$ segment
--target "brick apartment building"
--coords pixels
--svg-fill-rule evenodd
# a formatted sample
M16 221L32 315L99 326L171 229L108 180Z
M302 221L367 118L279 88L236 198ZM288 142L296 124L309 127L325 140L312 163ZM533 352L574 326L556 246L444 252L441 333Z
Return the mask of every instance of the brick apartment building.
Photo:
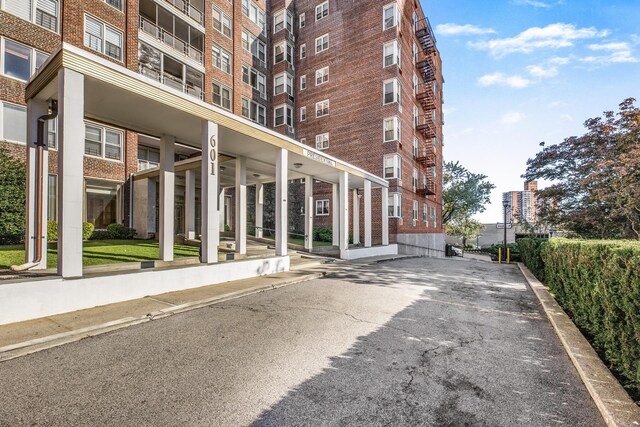
M430 27L419 3L400 1L393 3L372 1L362 2L286 0L35 0L0 0L0 143L18 158L25 158L26 116L24 93L26 83L62 41L81 48L145 76L325 151L390 181L389 204L391 240L414 246L435 247L432 237L442 236L441 212L442 118L442 87L441 62ZM114 222L131 226L131 199L132 175L159 164L158 139L85 118L85 219L100 228ZM49 130L49 219L56 219L56 124L51 120ZM316 185L316 226L329 225L336 214L330 186ZM199 154L195 149L177 145L176 161ZM180 197L176 198L176 232L180 232ZM380 221L374 216L374 242L380 235ZM380 204L380 193L374 193L374 212Z

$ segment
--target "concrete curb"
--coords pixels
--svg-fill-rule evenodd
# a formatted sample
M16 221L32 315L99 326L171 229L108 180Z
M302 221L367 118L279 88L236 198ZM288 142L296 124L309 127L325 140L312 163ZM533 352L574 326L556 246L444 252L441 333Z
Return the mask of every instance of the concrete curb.
M601 360L590 344L540 281L521 263L516 263L538 299L555 330L573 364L608 426L640 426L640 407L634 402Z
M9 360L51 348L85 339L120 329L168 317L173 315L228 301L242 297L299 283L323 277L325 272L315 272L292 278L284 278L283 280L239 290L210 298L169 307L138 317L129 317L97 325L14 344L0 348L0 363Z

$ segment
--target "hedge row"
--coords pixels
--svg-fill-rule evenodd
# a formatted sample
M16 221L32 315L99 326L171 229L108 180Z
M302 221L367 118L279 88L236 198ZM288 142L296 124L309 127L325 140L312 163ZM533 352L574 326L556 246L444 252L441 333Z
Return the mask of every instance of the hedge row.
M547 242L532 242L528 239L523 239L519 241L525 264L542 276L559 303L591 340L594 346L634 399L640 400L640 241L585 241L562 239L552 239Z

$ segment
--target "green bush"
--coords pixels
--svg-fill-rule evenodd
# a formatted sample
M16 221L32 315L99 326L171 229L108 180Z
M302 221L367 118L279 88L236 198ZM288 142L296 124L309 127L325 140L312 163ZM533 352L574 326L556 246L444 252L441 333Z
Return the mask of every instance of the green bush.
M90 240L104 240L111 239L111 235L110 234L107 230L102 229L98 229L93 231L89 239Z
M136 234L136 230L117 223L107 225L107 231L109 234L109 238L114 239L133 239Z
M548 241L548 239L534 238L522 238L517 240L518 248L519 246L520 257L522 261L528 268L540 281L544 281L544 264L541 255L541 250Z
M331 243L333 240L332 241L332 236L333 232L331 228L325 227L314 227L313 232L314 240L316 241L323 242L327 242Z
M48 241L57 241L58 239L58 225L57 221L48 221L47 224L47 237Z
M507 245L510 253L510 262L516 262L520 261L520 251L518 245L514 243L511 243ZM499 249L504 250L504 245L495 244L488 247L484 247L479 250L485 253L489 253L497 257ZM503 258L504 260L504 254L502 254Z
M93 223L87 222L83 222L82 231L83 236L83 240L89 240L93 233L95 227ZM57 230L57 226L56 224L56 228Z
M26 189L26 168L24 162L17 160L11 156L3 145L0 145L0 244L17 244L24 241L25 231L25 211Z
M586 241L562 239L550 239L548 243L541 246L541 257L544 267L544 275L546 283L554 294L558 302L573 319L577 326L582 329L611 369L634 399L640 399L640 241Z

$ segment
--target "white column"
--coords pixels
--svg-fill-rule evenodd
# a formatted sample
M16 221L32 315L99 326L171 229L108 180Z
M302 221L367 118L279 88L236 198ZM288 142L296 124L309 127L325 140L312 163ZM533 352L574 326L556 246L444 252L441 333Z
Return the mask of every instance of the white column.
M221 232L225 231L225 190L224 188L220 188L219 193L218 209L219 215L219 231ZM220 178L219 177L218 182L220 182Z
M388 215L388 187L382 187L381 191L382 191L381 199L382 211L382 245L389 245Z
M218 262L218 249L220 228L218 204L219 196L218 190L219 180L218 155L218 125L203 119L201 133L201 147L202 151L201 164L201 263L213 263ZM224 191L221 196L224 197Z
M332 246L339 246L339 193L338 184L332 184L332 207L331 205L332 213Z
M143 178L134 180L133 190L134 194L133 213L133 227L137 233L137 237L141 239L147 239L150 233L155 233L156 217L155 213L156 197L156 182L154 178Z
M247 200L246 171L246 158L242 157L237 157L235 163L235 200L235 228L236 252L240 254L246 254L247 217Z
M84 75L67 69L60 69L58 73L59 144L58 151L58 205L59 209L58 222L58 274L65 278L81 277L83 273L82 253L83 247L82 231L84 191L83 164L85 126L84 121Z
M358 189L352 191L353 195L353 244L357 246L360 242L360 230L359 226L360 206L360 200L358 193Z
M196 238L195 228L195 222L196 214L195 216L196 184L196 169L191 169L186 171L185 172L185 239L192 240Z
M276 167L276 194L275 198L276 212L275 236L276 246L276 256L284 256L287 254L288 234L288 213L287 209L288 179L288 150L280 148L277 152Z
M264 187L263 183L256 183L255 204L255 238L263 238L263 229L264 223L263 219L264 215Z
M313 248L313 217L314 213L313 208L313 177L307 176L305 179L304 211L305 213L305 249L311 251Z
M160 217L159 222L159 237L160 259L164 261L172 261L174 257L173 251L174 241L174 211L175 175L174 171L175 145L175 137L168 135L162 135L160 141L160 176L159 213Z
M364 184L364 247L372 247L372 206L371 185L371 181L365 179Z
M342 258L342 253L348 249L349 229L349 199L348 176L347 172L343 171L339 173L339 239L340 237L339 246Z
M29 99L27 107L27 118L28 122L27 129L26 161L27 165L26 218L25 241L25 262L30 263L36 259L35 247L36 239L36 203L42 204L42 215L40 219L42 226L42 251L40 261L33 269L46 269L47 263L47 233L48 179L48 156L47 137L45 136L43 141L45 145L42 152L43 167L42 180L38 183L36 179L37 161L37 123L39 117L48 113L48 106L46 102L33 99ZM36 201L37 186L41 186L42 196L41 200Z

